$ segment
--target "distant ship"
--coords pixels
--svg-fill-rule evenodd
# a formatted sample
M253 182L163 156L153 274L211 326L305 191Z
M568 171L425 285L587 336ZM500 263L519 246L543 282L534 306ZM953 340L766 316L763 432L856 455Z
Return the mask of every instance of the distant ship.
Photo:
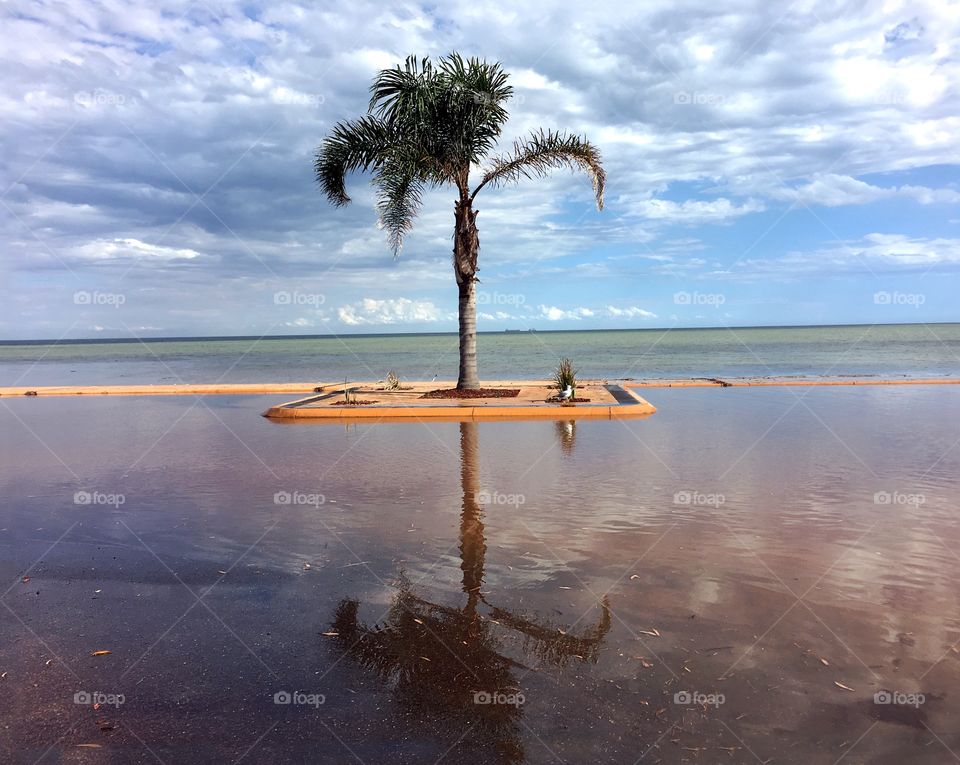
M510 334L521 333L525 330L514 329L505 329L504 332ZM532 328L525 331L529 333L534 333L538 330Z

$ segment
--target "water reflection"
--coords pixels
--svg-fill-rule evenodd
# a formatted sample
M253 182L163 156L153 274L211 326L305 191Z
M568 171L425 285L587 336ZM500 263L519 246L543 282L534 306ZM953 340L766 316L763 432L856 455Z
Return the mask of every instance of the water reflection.
M576 426L577 424L575 420L559 420L555 422L555 427L561 447L562 453L566 455L571 455L575 446L576 436Z
M460 534L462 586L466 599L462 609L432 602L416 595L404 578L383 622L368 626L358 619L359 601L345 598L337 607L332 629L350 657L393 685L394 699L423 724L449 723L468 745L492 745L503 762L522 762L525 758L522 743L523 688L520 682L533 665L547 663L561 667L572 660L595 662L601 645L612 623L607 599L602 604L598 623L581 635L568 634L538 618L528 618L503 607L489 603L482 592L486 547L482 507L478 501L480 486L477 422L460 423L460 444L462 500Z

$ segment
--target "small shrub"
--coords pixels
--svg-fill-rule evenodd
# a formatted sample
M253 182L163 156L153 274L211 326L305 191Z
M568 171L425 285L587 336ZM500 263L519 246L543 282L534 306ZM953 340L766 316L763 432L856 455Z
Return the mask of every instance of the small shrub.
M558 394L563 392L568 386L571 387L575 397L577 383L576 376L578 371L574 368L573 363L569 358L563 357L559 363L554 373L554 384L557 389Z
M386 376L385 387L388 390L400 390L401 388L400 380L393 370L389 370Z

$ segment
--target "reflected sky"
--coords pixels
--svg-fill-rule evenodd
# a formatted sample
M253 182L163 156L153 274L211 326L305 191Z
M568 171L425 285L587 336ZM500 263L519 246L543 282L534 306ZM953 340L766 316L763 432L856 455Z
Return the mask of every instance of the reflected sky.
M959 747L956 689L960 680L957 524L960 393L949 388L659 390L649 396L659 412L646 420L621 422L435 423L277 428L258 416L272 398L19 399L0 402L0 568L9 589L0 602L0 670L10 703L1 707L0 759L16 763L94 753L106 762L161 761L362 762L721 762L946 762ZM73 702L79 690L124 694L124 705L96 709ZM281 691L324 695L322 706L273 703ZM874 704L874 693L924 694L923 705ZM523 694L523 704L474 704L477 692Z

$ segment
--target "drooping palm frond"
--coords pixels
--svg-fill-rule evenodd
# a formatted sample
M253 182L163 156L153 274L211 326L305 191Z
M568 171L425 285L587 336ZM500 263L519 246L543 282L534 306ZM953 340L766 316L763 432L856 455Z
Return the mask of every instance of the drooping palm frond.
M491 184L495 187L517 182L521 178L539 178L547 176L551 170L564 167L585 172L591 179L598 209L602 210L604 202L605 176L599 151L588 141L580 136L557 132L539 130L525 140L515 142L512 154L494 160L473 193L472 198L486 185Z
M424 184L421 175L409 168L404 168L397 163L386 162L376 176L373 182L378 191L378 200L377 204L380 226L387 231L389 243L394 257L398 257L401 250L404 236L412 227L420 208Z
M345 188L345 176L353 170L374 170L373 184L378 190L378 209L381 227L387 231L391 248L395 256L399 254L404 234L410 230L419 210L424 183L436 181L437 165L401 132L393 129L380 118L368 115L356 121L340 123L335 127L332 135L324 141L316 155L315 164L316 179L331 202L339 206L351 202Z
M395 133L380 119L369 115L353 121L341 122L335 125L331 135L325 139L315 154L314 168L316 180L330 201L337 206L348 204L350 199L345 190L345 175L352 171L375 169L385 161L395 141Z

